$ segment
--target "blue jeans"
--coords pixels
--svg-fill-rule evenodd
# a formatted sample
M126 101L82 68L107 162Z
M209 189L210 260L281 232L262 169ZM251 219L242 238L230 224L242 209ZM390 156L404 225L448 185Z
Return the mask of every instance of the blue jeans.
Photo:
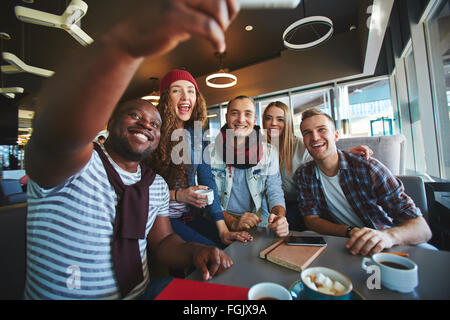
M299 231L303 231L307 229L304 223L304 221L303 217L299 211L297 206L297 202L295 201L286 201L286 218L289 224L289 229L292 230Z
M154 300L165 288L173 279L173 277L163 277L165 278L160 278L150 279L150 283L147 287L145 291L142 295L138 297L138 300Z
M194 242L210 246L221 248L221 249L225 247L220 238L215 223L205 218L200 215L196 215L194 220L187 222L183 222L178 218L170 218L171 224L174 231L177 234L186 242Z

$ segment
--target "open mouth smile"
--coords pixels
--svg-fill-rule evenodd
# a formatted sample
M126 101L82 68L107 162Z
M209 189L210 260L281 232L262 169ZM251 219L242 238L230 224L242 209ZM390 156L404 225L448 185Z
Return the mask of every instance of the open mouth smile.
M326 146L326 143L324 142L320 142L322 143L315 143L311 144L311 147L314 149L312 150L317 150L321 149L321 148Z
M179 104L178 107L177 107L180 114L189 114L191 107L192 106L188 103L182 103L184 104Z
M153 135L152 135L147 131L149 130L144 130L132 128L128 130L133 136L137 138L137 140L143 143L150 141L153 141L154 139Z

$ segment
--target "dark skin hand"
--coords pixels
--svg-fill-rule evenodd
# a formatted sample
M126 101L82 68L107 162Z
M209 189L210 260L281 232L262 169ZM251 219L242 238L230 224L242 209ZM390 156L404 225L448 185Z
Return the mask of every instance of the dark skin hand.
M233 261L221 250L215 247L211 247L198 244L189 243L185 242L177 235L173 231L168 217L157 217L152 228L147 236L149 248L155 253L158 260L165 264L175 268L181 268L187 265L193 264L201 273L204 280L210 280L213 276L221 273L228 269L233 265Z

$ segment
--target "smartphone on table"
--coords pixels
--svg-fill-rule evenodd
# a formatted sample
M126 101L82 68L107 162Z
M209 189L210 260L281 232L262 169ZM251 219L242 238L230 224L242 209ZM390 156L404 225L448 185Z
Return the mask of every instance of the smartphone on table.
M314 246L325 246L327 245L323 237L313 236L292 236L292 235L287 237L285 241L287 245Z

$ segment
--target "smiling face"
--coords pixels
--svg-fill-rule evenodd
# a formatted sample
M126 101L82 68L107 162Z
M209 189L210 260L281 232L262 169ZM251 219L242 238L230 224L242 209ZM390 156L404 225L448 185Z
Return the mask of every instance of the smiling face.
M271 139L277 137L279 138L283 135L285 127L285 116L284 111L280 108L275 106L271 106L264 113L263 125L266 130L268 135Z
M183 122L190 120L192 113L196 103L197 98L195 86L190 82L186 80L177 80L170 85L169 90L169 103L170 107L174 108L176 116L178 121Z
M300 123L300 128L305 146L312 157L316 160L324 160L331 155L337 154L336 142L338 139L339 132L335 130L334 126L326 116L322 115L315 115L305 119Z
M113 151L125 159L132 161L140 161L148 157L152 151L158 147L160 135L161 118L156 108L148 102L137 99L125 103L118 107L119 109L115 112L108 125L108 129L110 132L107 142L111 147Z
M227 124L229 128L234 130L234 134L239 137L244 137L250 135L256 123L256 111L255 106L251 100L246 98L236 99L231 102L228 107L226 117Z

